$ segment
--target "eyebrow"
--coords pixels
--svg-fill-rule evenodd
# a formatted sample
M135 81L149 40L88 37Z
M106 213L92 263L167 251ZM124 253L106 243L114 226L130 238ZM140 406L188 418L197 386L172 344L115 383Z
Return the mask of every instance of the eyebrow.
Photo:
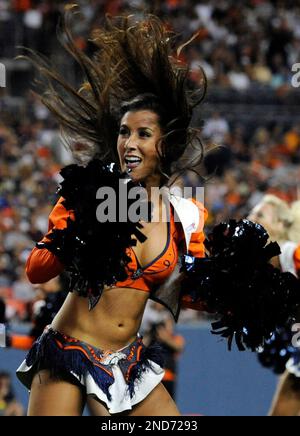
M144 126L137 128L140 129L148 129L152 131L153 133L154 131L152 128ZM119 127L125 127L129 128L127 124L123 124Z

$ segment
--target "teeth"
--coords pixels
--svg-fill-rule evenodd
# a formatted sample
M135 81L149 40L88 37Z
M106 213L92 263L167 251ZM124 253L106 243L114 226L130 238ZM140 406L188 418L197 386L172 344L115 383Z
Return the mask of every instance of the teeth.
M124 159L126 160L124 161L133 163L136 162L140 162L141 160L140 158L134 157L128 157Z

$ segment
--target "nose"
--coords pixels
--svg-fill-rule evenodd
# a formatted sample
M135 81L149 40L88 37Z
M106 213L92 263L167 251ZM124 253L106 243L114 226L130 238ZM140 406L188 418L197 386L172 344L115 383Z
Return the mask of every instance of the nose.
M135 136L130 136L127 140L124 147L126 151L127 150L131 150L129 151L136 150L138 146L138 144L137 138L133 137Z

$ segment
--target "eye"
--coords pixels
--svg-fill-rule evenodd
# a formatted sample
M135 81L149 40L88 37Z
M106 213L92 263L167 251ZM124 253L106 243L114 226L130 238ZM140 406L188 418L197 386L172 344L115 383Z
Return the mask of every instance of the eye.
M152 136L151 133L150 133L147 131L143 130L139 132L139 136L143 138L148 138Z
M119 131L119 135L124 136L128 135L129 133L129 129L123 126L121 127L120 127Z

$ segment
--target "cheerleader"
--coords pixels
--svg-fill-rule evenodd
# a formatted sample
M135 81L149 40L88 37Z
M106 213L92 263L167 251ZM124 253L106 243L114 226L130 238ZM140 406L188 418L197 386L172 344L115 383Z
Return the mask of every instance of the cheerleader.
M91 151L90 166L75 169L82 172L101 167L97 162L115 162L122 174L127 173L133 183L141 183L148 193L153 205L152 213L162 218L157 222L142 220L142 229L134 246L127 247L126 277L104 287L99 295L91 294L89 286L70 293L51 324L33 346L17 373L19 378L30 391L28 415L82 415L87 396L97 403L98 415L119 414L151 416L166 415L180 415L177 406L161 382L164 376L162 357L157 346L144 346L139 329L147 300L151 298L164 304L178 320L181 305L193 306L192 302L186 301L174 284L174 275L178 276L177 260L181 249L195 257L204 257L204 239L203 228L206 212L201 203L168 193L166 198L161 198L156 202L150 197L152 188L166 187L178 170L178 163L195 135L190 126L193 109L202 99L192 100L186 84L188 68L171 55L171 37L161 22L152 16L138 22L123 18L95 32L93 41L96 51L93 58L89 58L75 46L68 23L64 22L62 42L84 71L86 79L77 92L51 67L35 54L31 52L31 58L44 76L49 80L49 91L44 94L43 101L55 116L69 138L81 138L81 154ZM78 215L66 203L67 199L62 196L55 205L49 217L49 231L29 256L26 269L29 280L33 283L44 283L61 273L68 265L63 253L73 251L64 240L64 250L52 248L56 237L62 230L70 231L79 221ZM95 254L89 253L89 263L93 263L93 258L105 258L113 239L103 229L102 240ZM59 85L68 98L63 98L53 86L53 82ZM75 186L78 181L75 176L70 192L76 191ZM106 264L98 262L97 270L105 269ZM78 191L86 183L79 180ZM198 157L201 161L202 149L200 144ZM73 277L83 274L80 269Z
M268 194L264 196L258 205L253 208L248 217L249 220L260 223L268 232L270 240L276 241L280 246L281 252L278 257L273 259L274 265L280 268L284 272L289 272L297 276L298 272L300 269L300 202L295 202L291 207L277 196Z
M132 17L107 20L104 28L98 29L93 34L94 55L90 58L77 47L70 30L69 11L74 6L69 6L60 33L62 44L78 63L84 75L84 81L76 88L69 84L60 73L37 54L29 50L29 56L48 85L41 100L56 117L74 157L82 163L63 168L60 196L50 215L48 232L32 251L25 270L31 283L44 283L66 270L71 274L70 292L58 313L31 349L17 372L19 378L30 391L28 415L81 415L87 396L94 401L99 415L124 414L131 416L178 416L180 411L162 383L164 376L162 354L157 344L145 345L139 332L144 309L149 298L163 304L177 321L182 306L199 310L208 309L222 318L212 327L231 344L234 336L239 349L255 349L278 323L285 319L296 299L298 283L284 276L270 266L269 259L278 252L277 244L265 247L268 237L264 229L248 221L223 223L215 229L209 241L205 241L203 226L208 214L200 200L179 195L176 182L188 170L199 168L204 150L197 131L191 127L194 110L203 100L206 89L206 80L203 74L203 88L194 92L188 86L189 68L180 61L180 54L186 43L172 51L174 38L158 18L149 16L137 22ZM112 219L103 220L103 204L96 206L106 188L112 194L106 203L122 204L121 188L125 186L144 190L146 196L139 206L149 205L137 221L131 217L132 198L128 198L127 220L116 219L113 208ZM210 257L205 260L205 246ZM274 309L270 317L270 302Z
M249 219L260 223L267 229L271 239L278 241L281 249L281 253L278 257L274 259L274 263L284 272L289 272L298 277L300 269L300 202L298 201L289 206L286 202L273 195L266 195L250 214ZM259 360L263 365L268 367L273 366L273 370L277 373L284 373L281 378L276 391L269 414L271 416L298 416L300 413L300 350L292 346L292 341L293 333L290 326L287 328L280 328L274 335L272 339L263 352L259 354Z

